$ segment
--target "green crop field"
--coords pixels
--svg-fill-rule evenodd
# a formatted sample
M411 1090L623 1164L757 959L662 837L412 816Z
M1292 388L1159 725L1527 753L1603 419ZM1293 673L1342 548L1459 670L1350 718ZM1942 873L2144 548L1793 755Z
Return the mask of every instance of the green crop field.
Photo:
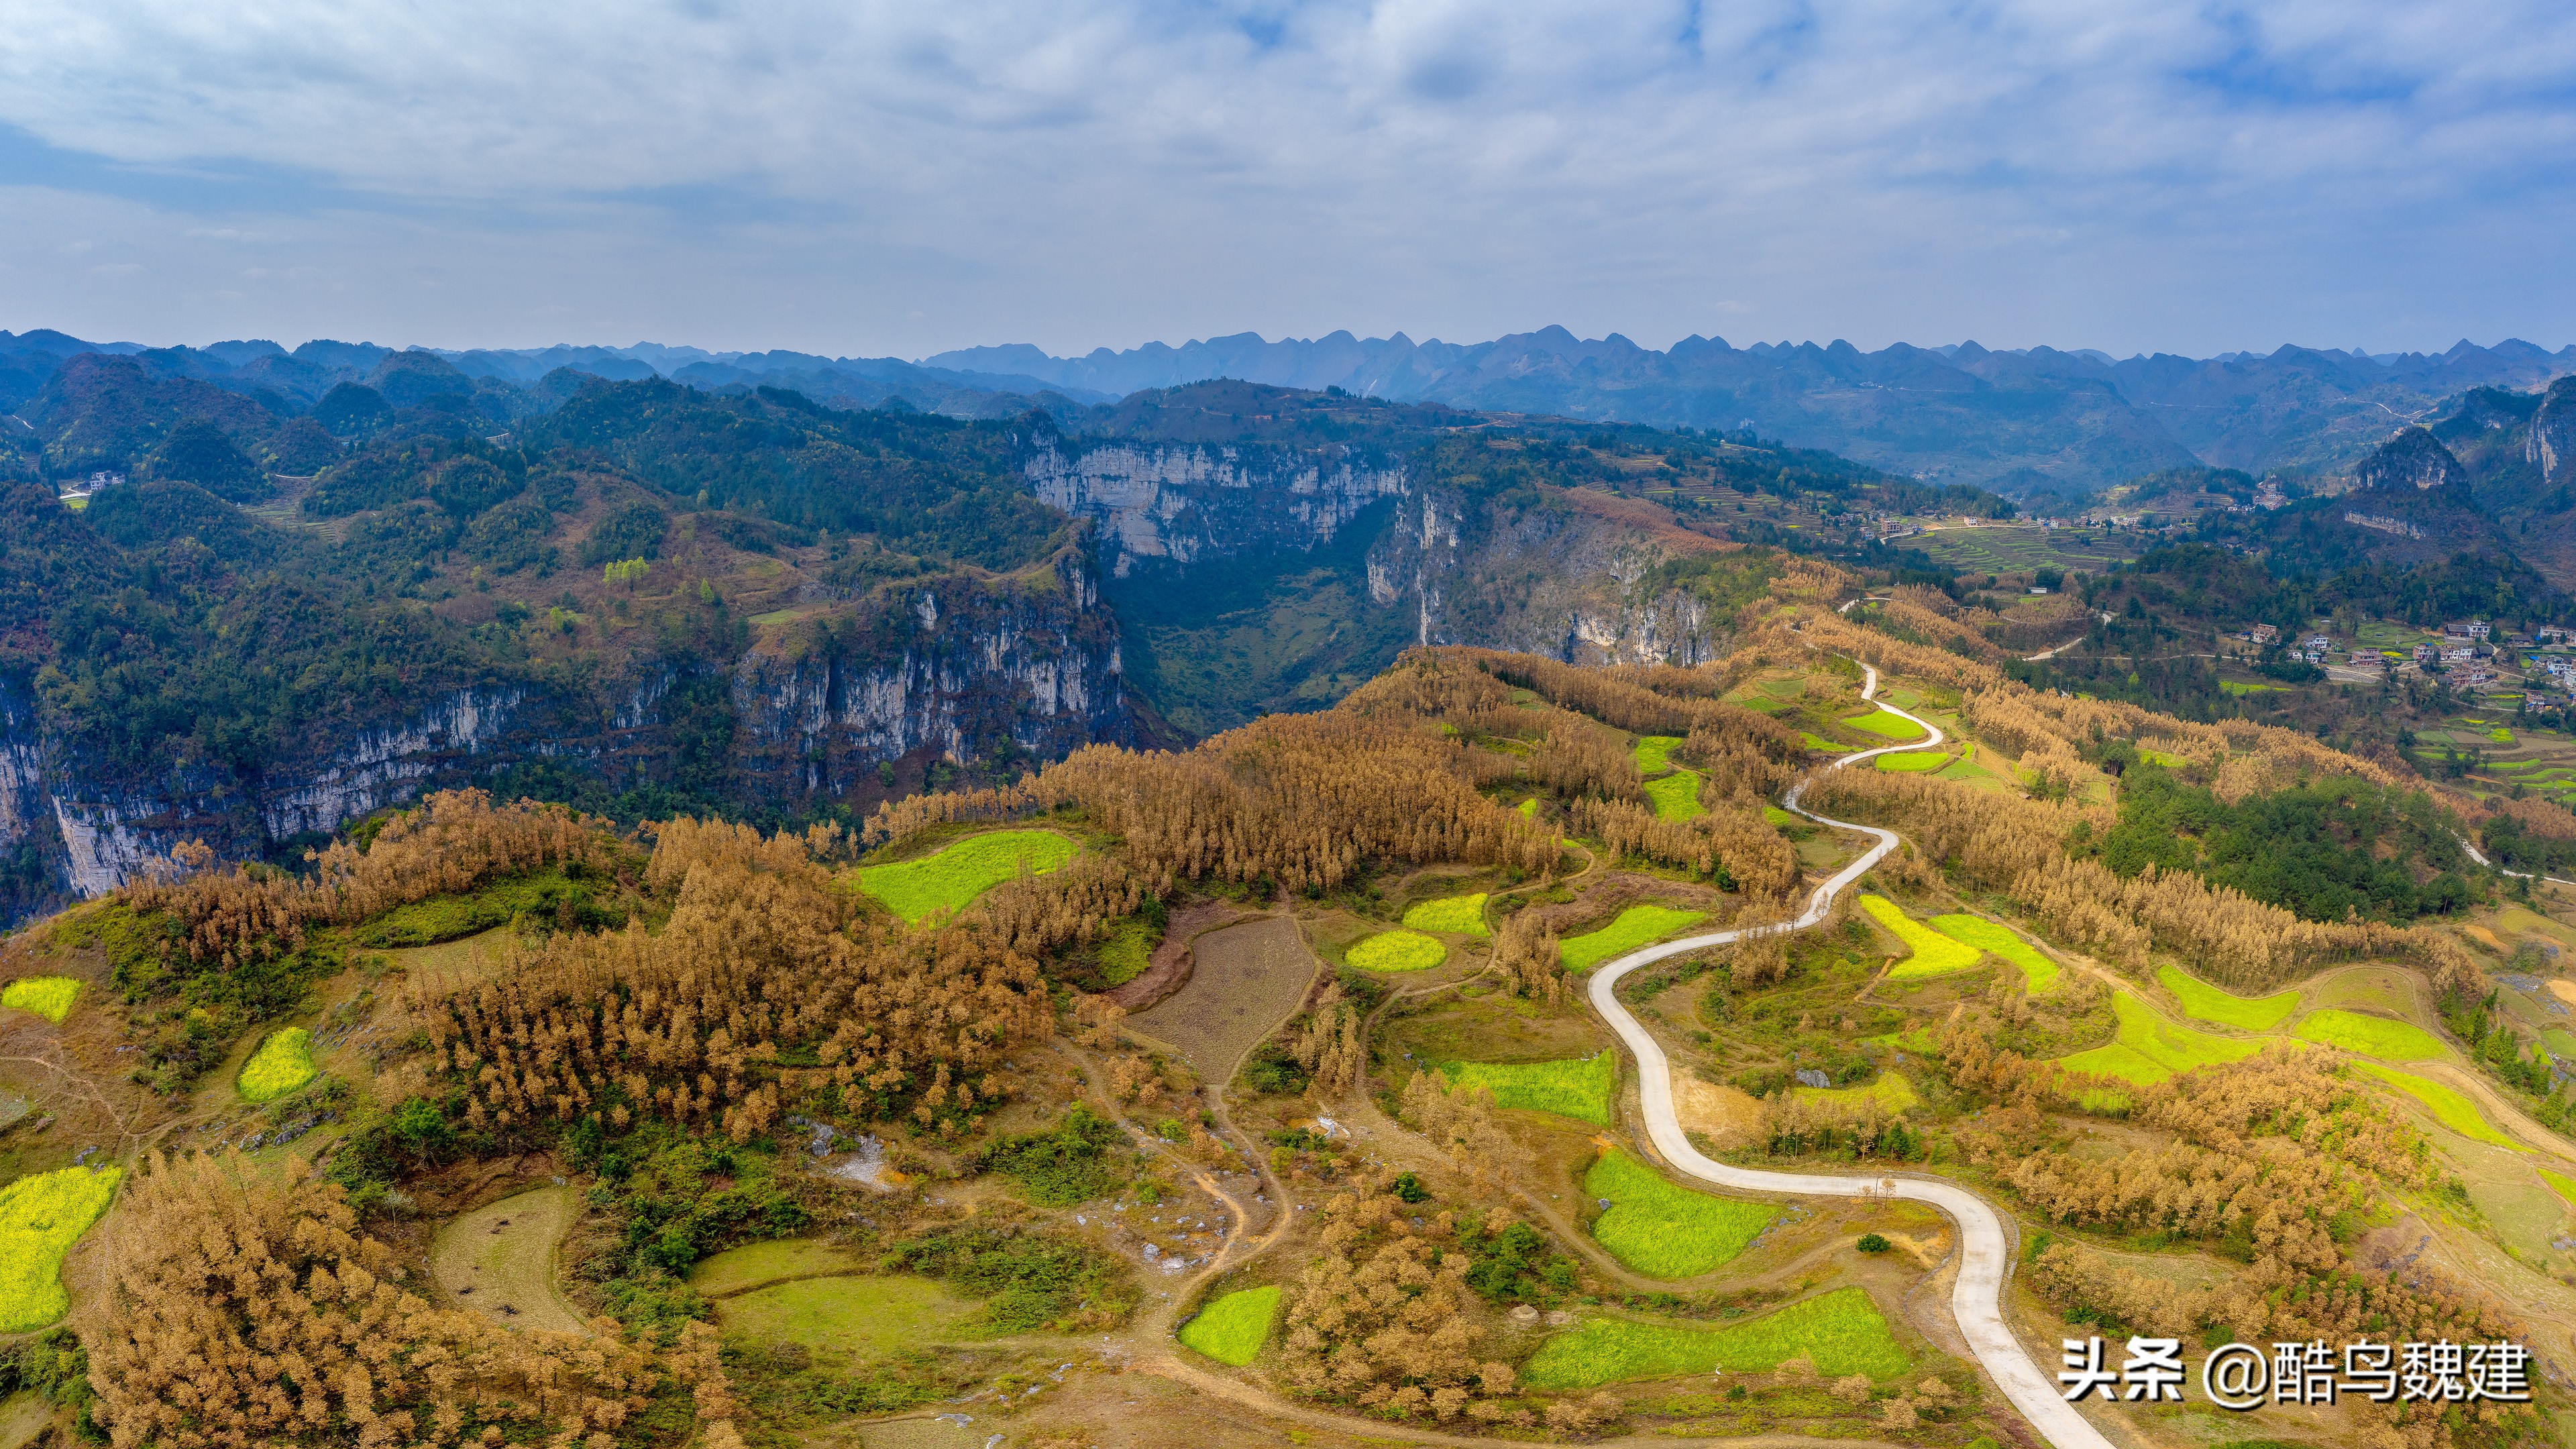
M1033 874L1057 870L1077 853L1077 847L1067 837L1045 830L1010 830L974 835L919 860L860 868L858 875L860 889L886 906L908 924L917 923L935 913L957 911L994 886L1017 877L1024 862Z
M1696 818L1708 813L1697 797L1702 778L1696 773L1685 769L1677 769L1670 774L1644 783L1643 790L1659 819L1678 822Z
M1640 736L1634 748L1633 758L1641 774L1650 776L1659 774L1672 767L1669 757L1670 751L1685 743L1680 736Z
M1912 1362L1864 1290L1850 1286L1795 1303L1748 1322L1712 1329L1594 1317L1575 1330L1550 1337L1524 1369L1523 1382L1533 1388L1560 1391L1642 1379L1706 1375L1720 1369L1739 1373L1772 1369L1791 1358L1807 1356L1827 1378L1861 1374L1882 1380L1907 1372Z
M0 992L0 1008L30 1011L58 1024L68 1015L78 992L79 980L67 977L29 977L9 982Z
M2053 989L2061 970L2056 962L2008 928L1976 916L1954 913L1932 918L1929 925L1952 940L2000 957L2023 970L2027 992L2037 994Z
M1561 960L1568 969L1583 970L1701 920L1706 913L1653 905L1639 905L1626 908L1610 924L1592 932L1564 939L1561 943Z
M1535 796L1521 801L1514 809L1525 818L1535 818L1539 801Z
M1344 954L1348 964L1375 972L1398 973L1429 969L1440 965L1447 957L1447 947L1433 937L1417 931L1399 929L1369 936L1353 944Z
M2572 1207L2576 1207L2576 1179L2546 1168L2541 1168L2537 1171L2547 1185Z
M63 1316L69 1309L69 1297L59 1275L67 1251L108 1208L123 1170L112 1166L98 1171L73 1167L22 1178L0 1190L0 1333L20 1333L39 1328Z
M241 1095L249 1102L267 1102L302 1087L316 1075L317 1069L310 1054L310 1032L302 1027L284 1029L271 1034L244 1066L236 1082Z
M1277 1284L1231 1292L1206 1304L1178 1333L1179 1341L1193 1350L1224 1363L1239 1367L1249 1364L1267 1340L1283 1291Z
M1603 1248L1635 1272L1662 1279L1684 1279L1709 1272L1738 1256L1778 1214L1770 1204L1717 1197L1675 1185L1630 1155L1614 1148L1605 1150L1585 1175L1584 1190L1589 1197L1613 1203L1593 1225L1593 1235Z
M1917 739L1925 732L1913 722L1881 708L1868 715L1840 720L1844 726L1899 741Z
M2286 691L2286 686L2274 684L2243 681L2222 680L2219 685L2223 692L2232 695L2242 696L2271 691Z
M2466 1138L2519 1151L2528 1150L2489 1125L2467 1097L2448 1087L2419 1076L2370 1062L2357 1062L2352 1065L2419 1101L2444 1127Z
M2301 995L2296 989L2257 999L2240 998L2203 982L2169 965L2159 966L2156 979L2176 996L2186 1017L2257 1031L2268 1031L2287 1017L2297 1006Z
M1795 826L1802 823L1799 818L1776 805L1764 805L1763 809L1764 821L1776 827Z
M1906 916L1900 907L1883 897L1865 894L1859 900L1864 910L1906 945L1912 955L1890 972L1893 979L1917 979L1941 975L1973 966L1981 956L1979 950L1953 939Z
M1440 1070L1453 1087L1490 1089L1498 1107L1551 1112L1606 1128L1620 1072L1615 1054L1605 1050L1589 1058L1511 1064L1471 1062L1442 1063Z
M2413 1024L2336 1009L2315 1011L2303 1019L2293 1033L2298 1037L2367 1056L2400 1061L2442 1059L2450 1054L2438 1039Z
M1825 740L1809 732L1801 731L1800 738L1805 748L1811 751L1838 754L1851 752L1854 747Z
M2058 1059L2060 1065L2072 1070L2110 1077L2140 1085L2149 1085L2193 1069L2238 1060L2259 1053L2263 1042L2204 1033L2164 1021L2147 1003L2128 992L2118 992L2112 1000L2118 1027L2114 1043Z
M1488 894L1481 893L1417 902L1406 910L1402 918L1402 925L1421 931L1433 931L1480 936L1490 935L1483 915Z
M1793 1094L1801 1100L1856 1105L1865 1100L1874 1101L1889 1112L1902 1112L1919 1104L1920 1098L1905 1077L1896 1073L1884 1073L1873 1083L1867 1087L1837 1088L1796 1087Z
M1917 773L1937 771L1953 762L1953 757L1937 751L1929 751L1883 755L1876 758L1874 765L1879 771L1893 773Z

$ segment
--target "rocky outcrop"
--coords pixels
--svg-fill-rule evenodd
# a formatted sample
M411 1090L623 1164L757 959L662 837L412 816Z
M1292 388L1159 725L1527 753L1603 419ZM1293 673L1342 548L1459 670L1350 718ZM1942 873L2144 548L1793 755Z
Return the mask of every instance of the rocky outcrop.
M1185 566L1251 553L1310 548L1326 543L1372 503L1407 491L1404 464L1339 443L1307 448L1260 443L1224 445L1051 438L1035 449L1022 468L1036 496L1069 514L1095 521L1102 565L1114 578L1127 578L1141 560L1166 560Z
M2467 472L2452 453L2426 428L2412 426L2401 431L2360 463L2355 470L2356 489L2363 491L2401 491L2409 488L2422 491L2455 486L2465 492L2469 482Z
M2525 440L2525 459L2538 467L2543 485L2553 487L2576 481L2576 376L2558 379L2549 389L2537 412L2533 415Z
M1720 547L1709 540L1635 519L1603 517L1566 505L1512 508L1461 491L1426 489L1406 497L1395 520L1369 554L1368 575L1373 602L1407 602L1416 614L1415 643L1466 644L1542 654L1576 663L1698 664L1724 652L1727 624L1695 591L1666 580L1668 562Z
M1089 561L1079 549L1067 549L1045 566L1002 580L952 576L896 590L843 614L818 618L802 631L770 637L739 662L730 676L739 767L762 795L840 796L877 763L926 751L951 760L1015 756L1057 757L1093 742L1125 743L1132 735L1116 622L1101 604Z

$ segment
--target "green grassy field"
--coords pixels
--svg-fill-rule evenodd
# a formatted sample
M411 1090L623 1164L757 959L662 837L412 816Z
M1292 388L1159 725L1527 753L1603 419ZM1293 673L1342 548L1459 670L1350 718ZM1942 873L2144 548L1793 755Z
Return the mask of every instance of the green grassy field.
M1402 918L1402 925L1420 931L1435 931L1484 937L1489 935L1484 913L1488 895L1481 893L1417 902L1406 910Z
M2158 967L2157 980L2175 995L2186 1017L2257 1031L2268 1031L2285 1019L2297 1006L2301 995L2296 989L2260 999L2240 998L2196 979L2168 964Z
M1868 715L1840 720L1841 725L1897 741L1913 740L1923 736L1924 731L1911 721L1881 708Z
M1400 929L1380 933L1364 938L1350 946L1344 955L1348 964L1373 972L1396 973L1424 970L1439 966L1447 958L1448 948L1435 938L1417 931Z
M2336 1009L2315 1011L2303 1019L2293 1033L2298 1037L2363 1055L2398 1061L2433 1060L2448 1057L2448 1051L2438 1039L2413 1024Z
M1201 1311L1179 1330L1178 1339L1186 1346L1217 1361L1239 1367L1249 1364L1267 1340L1283 1291L1277 1284L1231 1292L1206 1304Z
M861 1265L848 1251L814 1239L786 1239L754 1243L722 1251L700 1261L688 1274L688 1286L709 1297L723 1296L784 1279L850 1274Z
M1640 736L1634 747L1633 758L1641 774L1650 776L1660 774L1673 766L1669 758L1670 751L1685 743L1681 736Z
M1776 805L1765 805L1763 811L1765 822L1777 827L1795 826L1802 823L1799 818Z
M901 1349L918 1349L959 1334L979 1305L933 1281L907 1274L815 1278L778 1284L723 1300L718 1321L728 1335L766 1344L792 1344L809 1351L854 1359L873 1357Z
M2222 680L2219 685L2223 692L2231 695L2244 696L2262 692L2279 691L2286 692L2287 686L2274 684L2243 681Z
M1633 1157L1614 1148L1605 1151L1584 1176L1584 1193L1613 1204L1593 1225L1593 1235L1603 1248L1632 1270L1655 1278L1682 1279L1710 1272L1736 1257L1778 1214L1770 1204L1717 1197L1675 1185Z
M2027 992L2037 994L2053 989L2061 970L2056 962L2007 927L1975 916L1955 913L1932 918L1930 926L1952 940L2002 958L2023 970Z
M1924 751L1878 756L1873 763L1879 771L1891 773L1922 773L1938 771L1953 763L1953 757L1939 751Z
M2377 1063L2364 1061L2352 1065L2417 1100L2446 1128L2466 1138L2519 1151L2528 1150L2487 1123L2468 1098L2445 1085Z
M922 859L859 869L859 889L885 905L908 924L917 923L937 912L955 912L995 885L1016 878L1024 862L1034 874L1057 870L1078 852L1072 840L1045 830L1010 830L971 836Z
M1902 909L1884 897L1864 894L1859 900L1864 911L1904 943L1912 955L1896 965L1891 972L1892 979L1918 979L1946 974L1975 965L1981 952L1906 916Z
M1142 917L1127 917L1112 923L1098 942L1097 953L1103 978L1111 985L1123 984L1142 974L1150 966L1152 953L1159 939L1154 927Z
M1697 796L1702 778L1694 772L1677 768L1672 774L1644 782L1644 793L1659 818L1668 821L1685 821L1707 814Z
M1642 1379L1704 1375L1719 1369L1738 1373L1772 1369L1791 1358L1807 1356L1827 1378L1861 1374L1883 1380L1909 1371L1911 1361L1864 1290L1850 1286L1784 1307L1751 1321L1713 1330L1602 1317L1588 1320L1577 1329L1550 1337L1523 1370L1523 1382L1534 1388L1560 1391Z
M96 1172L75 1167L23 1177L0 1190L0 1333L18 1333L40 1328L68 1312L69 1297L59 1273L67 1251L108 1208L123 1171L112 1166Z
M2110 1077L2140 1085L2149 1085L2196 1068L2239 1060L2260 1052L2263 1042L2213 1035L2166 1022L2147 1003L2130 993L2117 992L2112 1003L2119 1026L2113 1043L2057 1060L2067 1069Z
M282 1029L270 1035L242 1069L236 1083L243 1099L253 1102L269 1101L301 1088L316 1075L317 1069L310 1054L310 1032L302 1027Z
M1872 1099L1888 1111L1901 1112L1919 1104L1920 1098L1905 1077L1896 1073L1884 1073L1873 1083L1867 1087L1835 1088L1796 1087L1793 1094L1800 1100L1853 1104Z
M1838 754L1851 752L1854 747L1825 740L1809 732L1801 730L1800 734L1801 740L1806 749L1817 752Z
M1547 1111L1606 1128L1620 1070L1614 1053L1604 1051L1589 1058L1511 1064L1471 1062L1444 1063L1439 1068L1453 1087L1490 1089L1499 1108Z
M9 982L0 992L0 1008L30 1011L58 1024L64 1020L74 1003L80 984L77 979L66 977L29 977Z
M1610 924L1592 932L1564 939L1561 943L1561 960L1568 969L1584 970L1610 958L1670 934L1702 919L1705 913L1654 905L1639 905L1626 908Z

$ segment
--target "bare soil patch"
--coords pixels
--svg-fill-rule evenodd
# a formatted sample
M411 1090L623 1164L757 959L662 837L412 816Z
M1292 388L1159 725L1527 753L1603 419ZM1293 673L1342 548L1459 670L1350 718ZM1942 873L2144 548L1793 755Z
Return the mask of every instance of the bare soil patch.
M555 1251L571 1225L575 1210L570 1188L545 1187L506 1198L459 1216L441 1228L431 1248L431 1266L444 1303L472 1308L506 1327L587 1334L587 1325L559 1293L555 1283Z
M1736 1087L1706 1082L1688 1074L1675 1073L1672 1079L1675 1115L1685 1131L1704 1134L1717 1148L1743 1146L1760 1138L1762 1130L1762 1108L1759 1101Z
M1193 942L1201 935L1237 923L1255 914L1230 901L1214 900L1191 905L1171 915L1164 936L1151 955L1147 969L1136 977L1104 994L1131 1015L1148 1011L1182 989L1191 978L1194 964Z
M1294 918L1277 915L1204 933L1192 945L1193 965L1187 984L1167 999L1129 1019L1133 1027L1182 1051L1205 1079L1227 1080L1246 1053L1300 1006L1319 969Z

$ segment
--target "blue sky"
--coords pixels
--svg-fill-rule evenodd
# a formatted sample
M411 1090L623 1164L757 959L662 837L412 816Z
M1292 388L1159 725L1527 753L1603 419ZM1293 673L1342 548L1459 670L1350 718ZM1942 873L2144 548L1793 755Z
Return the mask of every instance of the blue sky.
M1553 323L1659 346L1683 336L2077 346L2200 354L2292 342L2382 351L2520 336L2553 347L2576 339L2576 7L2554 4L1795 3L1050 3L836 4L14 0L0 38L0 325L154 342L323 336L442 346L654 341L885 356L1023 340L1059 353L1245 331L1479 339Z

